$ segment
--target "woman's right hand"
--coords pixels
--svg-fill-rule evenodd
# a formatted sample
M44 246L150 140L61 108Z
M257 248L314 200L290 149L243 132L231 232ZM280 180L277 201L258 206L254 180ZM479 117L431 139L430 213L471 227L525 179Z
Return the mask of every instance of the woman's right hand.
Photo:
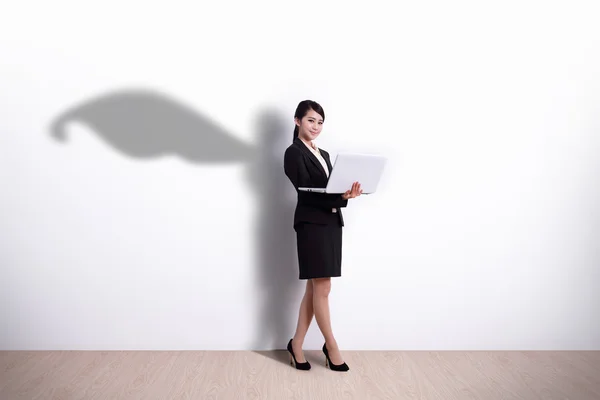
M359 182L354 182L351 189L342 194L342 199L346 200L360 196L362 192L361 186Z

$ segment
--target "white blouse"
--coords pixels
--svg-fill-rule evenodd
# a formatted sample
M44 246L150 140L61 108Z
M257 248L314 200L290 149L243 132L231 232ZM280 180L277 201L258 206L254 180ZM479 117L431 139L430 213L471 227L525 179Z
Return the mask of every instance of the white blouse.
M328 178L329 176L329 172L328 167L326 162L320 153L317 149L317 146L312 141L312 145L315 146L314 148L303 141L303 142L309 149L317 158L320 162Z
M328 178L329 176L329 172L328 167L326 162L318 150L316 144L313 142L311 142L312 146L303 141L302 141L307 147L317 158L320 162ZM332 208L332 212L335 213L337 212L337 208Z

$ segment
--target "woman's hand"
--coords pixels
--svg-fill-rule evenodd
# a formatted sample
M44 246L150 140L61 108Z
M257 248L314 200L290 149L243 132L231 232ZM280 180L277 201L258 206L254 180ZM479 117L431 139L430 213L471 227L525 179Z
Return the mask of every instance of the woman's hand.
M362 192L361 186L359 182L354 182L351 189L342 194L342 199L346 200L360 196Z

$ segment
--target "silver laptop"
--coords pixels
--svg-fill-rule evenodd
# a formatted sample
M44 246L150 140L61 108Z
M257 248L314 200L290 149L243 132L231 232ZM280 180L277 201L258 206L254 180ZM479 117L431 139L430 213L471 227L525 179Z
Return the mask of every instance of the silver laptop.
M379 155L351 153L340 153L336 158L326 188L319 188L299 187L298 190L322 193L341 194L351 189L354 182L359 182L364 194L371 194L376 191L382 175L387 159L387 158Z

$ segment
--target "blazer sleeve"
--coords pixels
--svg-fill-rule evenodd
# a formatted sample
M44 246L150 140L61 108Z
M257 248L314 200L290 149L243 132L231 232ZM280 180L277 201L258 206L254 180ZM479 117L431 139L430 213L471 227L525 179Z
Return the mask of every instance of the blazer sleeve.
M342 207L346 207L349 200L344 200L340 194L334 194L310 192L297 190L300 187L311 187L310 178L307 167L304 163L303 155L300 150L293 147L289 147L284 154L284 170L286 175L292 183L298 194L298 198L299 202L313 206L328 209Z

